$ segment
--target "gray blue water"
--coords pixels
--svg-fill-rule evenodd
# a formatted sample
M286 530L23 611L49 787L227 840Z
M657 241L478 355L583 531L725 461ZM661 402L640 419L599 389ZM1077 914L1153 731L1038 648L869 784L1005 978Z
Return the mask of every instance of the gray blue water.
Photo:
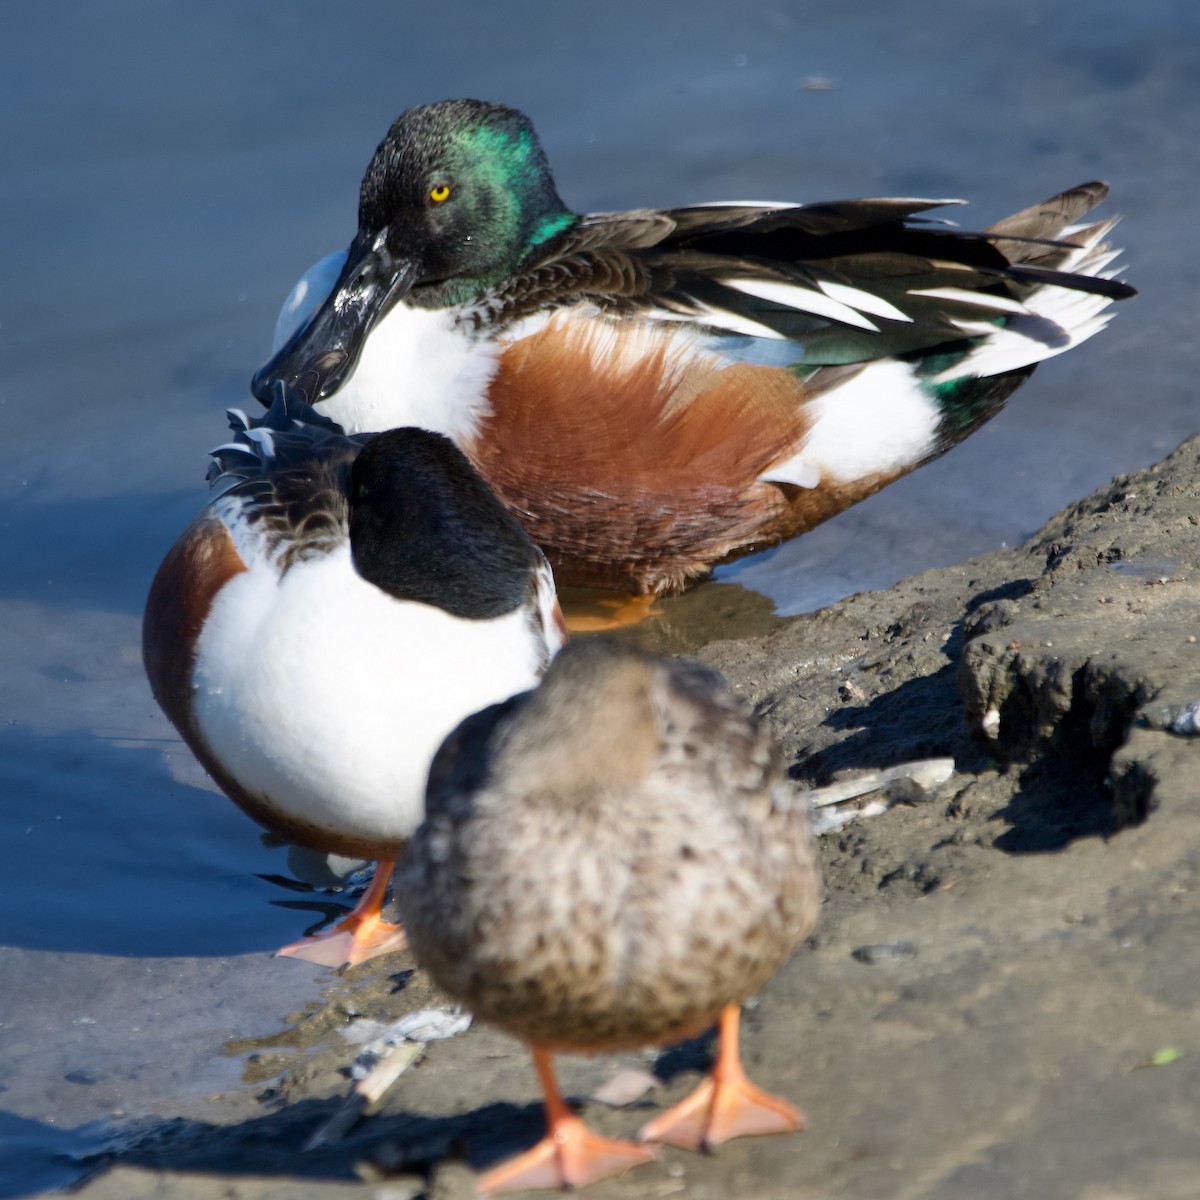
M263 1029L313 994L318 969L264 956L308 923L292 895L256 876L285 871L284 857L201 776L152 702L140 670L139 621L144 594L162 554L204 499L205 450L223 437L223 408L246 402L248 376L267 354L276 311L294 278L316 257L350 240L361 168L394 116L407 105L460 94L500 100L528 111L544 139L565 200L583 210L749 197L814 200L873 194L967 197L973 207L957 215L977 226L1088 178L1110 180L1130 279L1143 291L1095 341L1042 367L1001 416L948 456L797 542L722 572L792 613L1023 538L1061 506L1111 477L1159 459L1199 425L1195 381L1197 131L1200 127L1200 8L1186 0L1009 0L1004 6L947 0L565 4L288 0L109 0L89 5L3 5L0 15L0 408L5 454L0 486L0 1197L67 1180L95 1122L119 1111L179 1110L237 1079L234 1064L216 1057L223 1038Z

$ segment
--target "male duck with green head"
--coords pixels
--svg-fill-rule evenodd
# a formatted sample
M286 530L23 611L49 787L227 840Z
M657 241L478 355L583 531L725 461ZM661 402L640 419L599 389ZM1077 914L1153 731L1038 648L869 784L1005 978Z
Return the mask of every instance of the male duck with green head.
M578 215L563 204L531 123L520 112L495 104L459 99L408 110L391 127L361 181L358 232L347 253L323 259L297 285L281 313L274 357L256 374L252 388L263 399L283 380L353 433L413 424L447 434L460 446L551 559L559 584L616 588L648 596L676 590L720 561L793 537L942 453L998 411L1038 362L1084 341L1107 323L1109 304L1134 292L1113 278L1108 222L1078 223L1108 192L1103 183L1084 184L974 234L921 215L947 200L871 199L808 205L736 203Z

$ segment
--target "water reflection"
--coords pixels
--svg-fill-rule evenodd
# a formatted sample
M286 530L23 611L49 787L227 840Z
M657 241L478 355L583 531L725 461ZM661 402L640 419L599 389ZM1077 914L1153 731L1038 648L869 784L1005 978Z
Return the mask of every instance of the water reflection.
M284 851L264 849L254 827L223 795L178 782L167 768L164 749L183 755L173 738L152 746L119 746L84 729L40 736L16 725L0 730L0 792L7 797L0 840L0 875L25 904L0 906L0 944L29 949L140 957L232 955L268 951L297 933L297 921L267 904L285 894L254 876L284 870Z

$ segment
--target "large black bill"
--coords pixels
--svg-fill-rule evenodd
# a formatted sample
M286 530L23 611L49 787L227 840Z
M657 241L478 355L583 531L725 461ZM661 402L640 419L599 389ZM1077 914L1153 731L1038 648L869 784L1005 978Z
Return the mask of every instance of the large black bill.
M351 245L347 261L331 293L316 312L252 378L251 389L256 398L269 407L276 383L282 382L312 404L336 392L352 375L369 333L390 308L412 288L416 274L414 263L392 257L381 234L368 243L360 234Z

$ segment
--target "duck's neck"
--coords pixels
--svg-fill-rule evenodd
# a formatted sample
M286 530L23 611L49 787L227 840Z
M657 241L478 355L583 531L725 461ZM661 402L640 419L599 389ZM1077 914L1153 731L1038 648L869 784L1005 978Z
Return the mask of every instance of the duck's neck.
M474 436L481 415L487 411L487 388L496 370L499 344L471 336L466 327L456 324L453 309L424 310L400 303L373 329L352 376L336 394L321 402L319 410L351 432L374 432L404 426L416 426L444 434L461 446Z

